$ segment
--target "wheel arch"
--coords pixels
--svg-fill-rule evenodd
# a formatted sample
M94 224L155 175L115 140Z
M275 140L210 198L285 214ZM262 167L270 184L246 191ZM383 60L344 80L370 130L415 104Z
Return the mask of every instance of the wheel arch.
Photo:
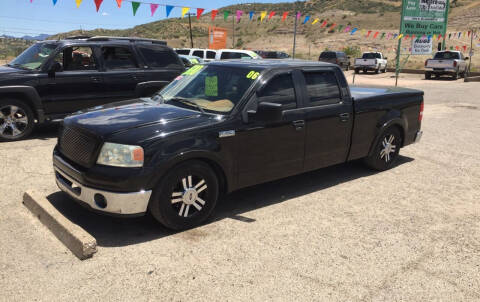
M381 138L382 134L388 129L392 127L397 127L400 131L401 136L402 140L402 144L401 147L405 146L404 145L407 128L407 122L400 111L392 111L382 118L377 126L377 133L375 138L370 147L369 151L368 156L372 155L374 151L376 146Z

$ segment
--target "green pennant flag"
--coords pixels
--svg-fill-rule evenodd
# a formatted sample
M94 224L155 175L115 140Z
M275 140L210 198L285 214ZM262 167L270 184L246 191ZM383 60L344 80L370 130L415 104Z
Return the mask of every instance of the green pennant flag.
M341 32L343 27L345 27L343 25L339 25L338 30L338 32Z
M385 35L385 33L382 33L381 37L379 38L382 39L383 39Z
M140 5L140 2L136 2L132 1L131 3L133 12L134 17L135 16L138 9Z
M225 11L224 12L224 20L227 21L227 19L230 13L231 12L227 10Z

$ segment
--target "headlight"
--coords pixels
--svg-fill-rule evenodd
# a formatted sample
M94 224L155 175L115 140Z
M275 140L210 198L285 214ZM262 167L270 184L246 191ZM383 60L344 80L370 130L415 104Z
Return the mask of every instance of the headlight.
M114 143L110 143L106 142L103 146L97 160L97 164L112 166L123 167L142 167L144 160L144 153L143 148L139 146L118 144Z

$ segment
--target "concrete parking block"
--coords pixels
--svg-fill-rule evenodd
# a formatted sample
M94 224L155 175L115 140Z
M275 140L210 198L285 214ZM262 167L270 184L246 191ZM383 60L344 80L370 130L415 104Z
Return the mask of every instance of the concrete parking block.
M67 248L71 250L73 254L82 260L92 257L97 251L97 244L96 239L79 226L73 223L65 217L40 193L33 191L28 191L24 193L23 200L23 204L54 234Z

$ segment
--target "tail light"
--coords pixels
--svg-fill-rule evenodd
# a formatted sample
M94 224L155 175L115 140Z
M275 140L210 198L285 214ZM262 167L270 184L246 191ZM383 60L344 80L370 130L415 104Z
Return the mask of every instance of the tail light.
M420 105L419 117L418 118L419 122L421 122L423 118L424 104L423 100Z
M457 61L454 61L453 63L453 67L457 67Z
M428 64L428 60L429 62L428 58L425 62L425 68Z

